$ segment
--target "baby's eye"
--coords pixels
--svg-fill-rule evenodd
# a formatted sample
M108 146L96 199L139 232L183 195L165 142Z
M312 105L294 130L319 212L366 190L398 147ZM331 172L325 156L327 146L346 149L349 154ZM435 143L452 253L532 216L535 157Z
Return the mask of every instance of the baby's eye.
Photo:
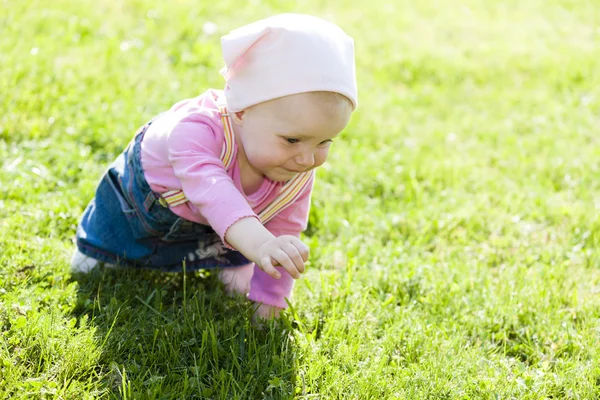
M294 138L286 138L286 141L291 144L294 144L300 142L300 139Z
M326 140L322 142L319 145L319 147L325 147L329 145L334 141L332 140Z

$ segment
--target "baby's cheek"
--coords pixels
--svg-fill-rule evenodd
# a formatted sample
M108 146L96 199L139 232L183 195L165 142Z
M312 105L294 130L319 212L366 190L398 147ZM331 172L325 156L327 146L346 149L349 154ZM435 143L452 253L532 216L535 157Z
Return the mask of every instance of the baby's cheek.
M252 162L256 164L269 164L272 158L272 152L266 147L260 146L252 146L251 151L247 153L248 159Z
M323 149L316 152L315 157L315 167L321 166L327 159L329 150L328 149Z

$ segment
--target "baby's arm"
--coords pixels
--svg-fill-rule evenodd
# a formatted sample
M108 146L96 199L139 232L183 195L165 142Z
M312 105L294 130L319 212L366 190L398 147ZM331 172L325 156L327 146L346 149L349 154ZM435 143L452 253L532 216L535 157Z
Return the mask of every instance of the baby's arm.
M294 285L294 278L280 267L276 267L281 271L281 278L277 280L259 268L255 267L250 286L249 299L258 303L263 303L256 313L265 318L273 311L278 312L273 307L280 309L287 308L286 298L290 298L291 293ZM310 198L312 187L312 180L306 189L294 203L279 213L270 221L264 226L275 236L291 236L299 238L301 232L305 230L307 226L310 204Z
M239 220L230 227L225 234L225 238L228 243L257 265L265 272L276 279L280 279L281 275L274 265L281 265L293 278L298 279L304 270L304 263L308 258L308 247L296 237L291 235L284 235L276 237L263 226L257 218L247 217Z
M195 205L199 212L227 245L237 250L273 277L279 279L281 274L274 266L280 264L293 278L298 278L304 270L304 264L308 256L308 248L296 237L288 235L274 235L261 224L257 216L229 177L219 157L223 140L216 133L220 131L212 119L200 112L191 113L177 123L169 133L168 144L169 161L187 198Z
M293 287L294 278L304 271L304 264L308 256L308 248L298 239L300 232L306 228L312 182L305 191L294 203L282 211L264 227L226 172L219 157L223 139L216 134L219 130L212 120L202 115L192 114L181 120L169 133L168 144L169 161L177 178L186 196L227 245L239 251L256 264L248 298L261 304L263 309L273 307L283 308L287 306L285 298L289 296Z

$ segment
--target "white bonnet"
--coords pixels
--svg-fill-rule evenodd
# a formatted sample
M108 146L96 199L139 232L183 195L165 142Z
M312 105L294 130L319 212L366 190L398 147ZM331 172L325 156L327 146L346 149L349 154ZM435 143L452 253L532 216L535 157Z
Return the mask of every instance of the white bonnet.
M225 95L229 109L235 112L265 101L293 94L315 91L328 91L340 93L348 98L356 109L357 103L357 87L356 82L353 39L344 33L344 31L334 24L313 16L297 14L282 14L249 24L234 30L221 38L223 56L226 65L222 72L226 80Z

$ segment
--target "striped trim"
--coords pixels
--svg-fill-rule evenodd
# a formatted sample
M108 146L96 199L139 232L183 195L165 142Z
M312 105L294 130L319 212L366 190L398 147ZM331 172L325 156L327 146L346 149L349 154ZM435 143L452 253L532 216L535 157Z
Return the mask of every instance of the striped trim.
M168 203L168 205L173 207L176 206L186 203L188 201L184 194L182 190L174 190L166 192L165 192L161 195L164 200Z
M279 212L294 202L303 191L313 175L314 171L302 173L297 175L284 185L281 192L277 198L258 215L262 223L265 224L269 221Z
M222 117L222 121L224 129L225 144L222 149L221 156L220 158L224 165L226 170L230 169L233 162L234 146L234 141L233 130L227 109L224 105L219 107Z

